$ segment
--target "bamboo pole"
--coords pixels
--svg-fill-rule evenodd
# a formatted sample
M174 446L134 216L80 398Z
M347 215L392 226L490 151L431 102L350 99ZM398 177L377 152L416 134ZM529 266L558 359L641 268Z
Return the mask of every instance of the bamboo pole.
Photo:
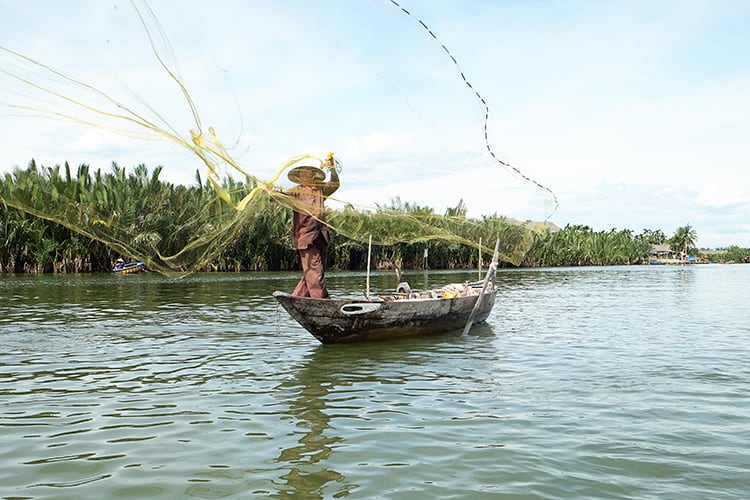
M366 283L366 289L365 296L369 301L370 283L370 274L371 258L371 254L372 236L370 233L369 237L368 246L367 268Z
M482 239L480 236L479 241L478 264L478 280L481 280L482 262Z

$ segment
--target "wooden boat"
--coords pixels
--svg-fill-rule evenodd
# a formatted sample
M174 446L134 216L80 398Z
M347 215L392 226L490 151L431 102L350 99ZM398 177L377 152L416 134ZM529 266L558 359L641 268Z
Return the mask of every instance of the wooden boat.
M366 341L445 332L463 328L465 333L475 324L485 321L493 309L496 295L495 279L498 252L496 243L493 259L483 281L450 284L443 287L420 292L412 292L406 283L399 284L395 293L386 296L380 295L375 297L318 299L306 297L297 297L285 292L275 291L273 295L280 305L303 327L322 343L327 344Z
M116 274L129 274L141 272L146 270L145 263L140 261L133 262L126 263L122 262L117 262L111 271Z

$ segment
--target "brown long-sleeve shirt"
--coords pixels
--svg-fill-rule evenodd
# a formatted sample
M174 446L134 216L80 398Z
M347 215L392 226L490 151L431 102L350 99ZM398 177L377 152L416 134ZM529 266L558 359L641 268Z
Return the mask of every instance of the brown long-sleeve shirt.
M324 200L338 189L340 185L338 175L335 170L330 170L331 178L329 182L308 186L300 185L285 193L295 199L295 206L293 217L294 238L293 247L298 250L308 248L317 237L322 236L327 243L330 238L328 229L324 222Z

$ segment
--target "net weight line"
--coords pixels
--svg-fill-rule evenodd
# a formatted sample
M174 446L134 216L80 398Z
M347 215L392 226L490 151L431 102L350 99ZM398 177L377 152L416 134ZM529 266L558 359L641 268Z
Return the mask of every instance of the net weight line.
M490 145L488 132L489 112L489 106L485 100L469 81L462 70L457 60L446 46L424 22L416 17L409 11L403 7L395 0L389 0L392 4L415 21L440 45L456 67L463 81L479 101L484 109L485 113L483 126L485 146L490 156L499 164L529 182L541 189L548 192L552 197L554 204L554 208L550 214L545 217L547 221L557 211L559 204L557 197L552 190L526 175L516 167L500 159L495 153Z

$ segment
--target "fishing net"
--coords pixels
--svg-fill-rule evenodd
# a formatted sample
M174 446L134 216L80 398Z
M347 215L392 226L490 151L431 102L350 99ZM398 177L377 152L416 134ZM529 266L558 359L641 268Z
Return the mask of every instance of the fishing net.
M212 127L204 127L196 106L174 63L168 40L152 10L145 3L134 7L150 43L152 54L179 93L193 123L182 130L170 125L158 110L135 95L130 102L14 50L0 46L0 77L25 98L2 104L17 111L63 119L140 140L160 140L184 148L201 162L204 174L196 170L196 185L188 187L160 181L161 166L150 171L142 164L129 173L114 162L111 172L91 171L88 166L40 166L32 162L26 170L18 168L5 175L0 186L1 204L62 226L75 233L102 243L120 255L146 262L151 269L165 273L184 273L217 267L217 259L233 258L231 248L240 238L288 243L288 234L279 234L279 220L291 227L291 210L306 210L276 186L287 170L304 160L325 164L323 159L311 154L296 156L279 165L271 179L261 179L237 161ZM518 265L544 226L493 216L479 220L466 218L465 209L443 215L396 200L372 208L333 198L343 209L328 210L324 221L337 235L341 245L360 248L371 240L374 245L389 249L400 244L422 244L437 240L448 244L448 248L468 247L487 254L495 238L500 238L500 260ZM256 246L257 259L263 260L264 246ZM400 263L399 256L393 255L394 266Z

